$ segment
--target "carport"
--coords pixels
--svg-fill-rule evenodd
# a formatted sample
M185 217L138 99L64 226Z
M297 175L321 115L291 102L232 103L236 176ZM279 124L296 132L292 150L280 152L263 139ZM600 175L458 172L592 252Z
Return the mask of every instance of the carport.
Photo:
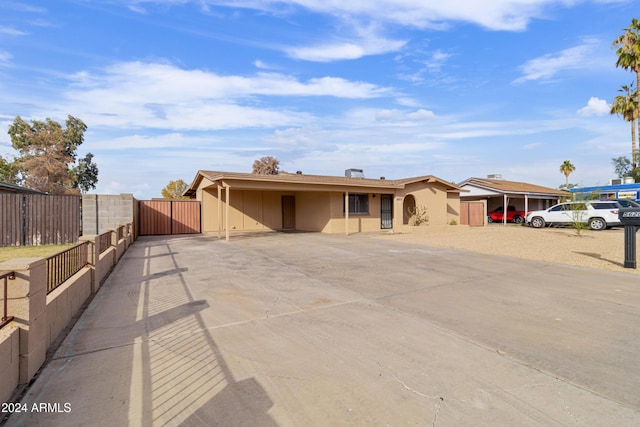
M522 210L526 212L530 210L540 210L545 209L557 203L563 197L568 197L571 193L567 191L522 182L510 181L493 178L470 178L458 184L460 188L468 191L461 193L461 201L473 201L486 200L487 213L499 207L503 207L503 212L507 212L509 206L515 206L517 210ZM503 215L503 223L506 223L507 216Z

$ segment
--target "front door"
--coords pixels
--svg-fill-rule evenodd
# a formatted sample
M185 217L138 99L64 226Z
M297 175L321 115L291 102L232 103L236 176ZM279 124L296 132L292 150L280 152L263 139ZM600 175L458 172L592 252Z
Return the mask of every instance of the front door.
M393 224L392 222L393 218L393 195L382 194L381 197L381 229L393 229Z
M295 196L282 196L282 230L295 230Z

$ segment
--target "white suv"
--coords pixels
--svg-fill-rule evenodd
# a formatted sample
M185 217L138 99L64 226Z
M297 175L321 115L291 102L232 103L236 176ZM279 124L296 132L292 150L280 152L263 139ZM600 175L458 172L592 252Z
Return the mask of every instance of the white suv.
M587 223L592 230L602 230L612 226L616 226L621 225L618 216L618 212L620 205L614 201L589 201L582 203L570 202L557 204L545 210L529 212L526 217L526 223L535 228L541 228L547 225L572 224L578 222L583 223Z

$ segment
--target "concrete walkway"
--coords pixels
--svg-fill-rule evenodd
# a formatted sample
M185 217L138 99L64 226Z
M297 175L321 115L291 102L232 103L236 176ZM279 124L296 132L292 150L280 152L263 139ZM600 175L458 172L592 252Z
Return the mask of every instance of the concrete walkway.
M238 236L229 243L205 236L141 238L128 251L23 400L28 412L11 415L7 425L86 426L166 425L223 426L380 425L475 426L640 426L640 285L637 276L444 249L377 239L369 235L271 234Z

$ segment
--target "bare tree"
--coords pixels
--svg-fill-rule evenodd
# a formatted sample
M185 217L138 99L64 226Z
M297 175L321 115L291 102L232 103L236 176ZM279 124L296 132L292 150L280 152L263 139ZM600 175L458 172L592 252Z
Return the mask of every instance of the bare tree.
M252 173L257 174L276 175L280 172L279 167L279 160L271 156L266 156L254 161L252 169Z

